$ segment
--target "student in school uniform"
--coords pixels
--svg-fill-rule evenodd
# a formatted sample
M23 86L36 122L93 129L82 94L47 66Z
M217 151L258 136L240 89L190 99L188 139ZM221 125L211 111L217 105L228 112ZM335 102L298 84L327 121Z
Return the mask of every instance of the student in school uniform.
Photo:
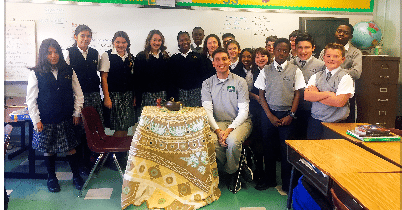
M158 30L151 30L146 38L144 50L138 53L135 59L134 74L135 79L134 81L138 94L136 94L138 102L141 107L140 112L144 106L155 106L157 99L164 101L166 101L168 96L167 78L171 75L168 68L168 64L170 57L168 53L166 52L165 39L161 32Z
M232 40L228 42L227 47L227 51L228 51L231 63L230 65L230 69L233 70L238 66L240 67L238 68L242 68L241 62L239 62L239 55L241 51L240 46L240 45L236 40Z
M201 54L202 54L203 50L202 43L203 45L203 40L205 35L204 34L204 30L200 27L195 27L192 32L192 36L193 42L191 45L191 49L193 52L197 52Z
M278 39L277 36L272 36L272 35L266 38L266 43L265 41L266 45L265 48L268 50L270 59L269 62L270 63L272 63L274 59L274 57L273 50L274 50L273 46L276 40Z
M310 77L316 73L325 69L324 62L312 56L315 46L314 40L311 35L306 33L302 33L297 36L296 41L296 47L298 56L289 62L299 67L303 74L305 82L309 81ZM311 114L311 102L304 100L304 89L300 91L300 100L295 122L295 130L294 134L296 139L307 139L307 128L308 120Z
M101 81L104 98L104 106L110 110L110 129L115 130L113 136L120 137L127 136L128 128L134 125L135 116L135 112L134 108L135 104L134 90L132 81L133 79L133 74L134 58L130 51L130 40L126 32L122 31L119 31L114 34L112 41L114 47L102 54L100 63Z
M295 41L298 36L301 32L300 30L296 30L292 32L289 36L289 40L291 44L291 52L289 56L289 57L288 61L289 60L293 59L297 57L297 53Z
M254 85L259 89L260 103L263 109L261 118L261 123L264 146L264 155L266 160L265 165L265 183L261 184L257 189L262 190L276 186L276 161L274 148L275 142L280 142L281 160L281 168L282 190L286 192L290 191L289 184L291 167L286 158L286 147L285 140L289 139L293 130L293 125L292 120L294 119L298 106L300 94L299 90L306 87L303 75L301 71L297 66L292 64L287 61L291 47L289 40L285 38L279 38L274 45L274 52L275 60L261 71ZM272 138L278 133L279 138Z
M207 74L210 76L214 75L216 71L214 67L213 68L212 60L213 62L212 54L216 49L221 48L221 44L220 40L218 36L214 34L210 34L204 39L203 50L203 65L205 69L206 67L205 71L209 73Z
M227 47L228 43L232 40L235 40L235 35L234 35L231 33L226 33L222 35L222 41L224 50L225 49L227 49Z
M323 127L322 122L343 122L348 116L350 111L348 101L354 94L354 86L352 77L346 70L342 68L342 64L345 60L345 50L342 44L330 43L324 49L324 56L323 58L325 63L326 69L317 73L310 77L304 95L305 100L312 102L311 115L309 119L307 134L308 139L322 139Z
M84 98L77 75L73 69L67 65L63 57L62 51L60 46L56 40L50 38L42 41L39 51L38 65L29 73L26 100L30 116L34 126L34 136L32 144L33 149L44 153L45 159L45 164L48 172L47 187L50 192L60 192L60 186L55 171L55 165L56 153L67 153L67 158L73 174L73 186L80 191L84 183L79 173L79 168L80 156L76 152L76 148L80 143L80 138L77 138L73 129L73 125L78 125L80 121L80 114L84 102Z
M335 32L336 43L343 45L345 49L345 60L342 64L341 67L346 70L346 71L353 79L355 81L359 79L361 75L362 69L362 52L351 44L350 41L353 37L353 33L354 29L351 24L343 24L339 26ZM350 105L350 113L348 118L346 122L354 123L356 116L355 117L356 103L355 98L351 98L349 101ZM320 59L323 60L324 50L322 50L320 54Z
M202 106L201 97L201 90L202 82L207 78L208 74L204 71L202 59L202 55L197 52L192 51L190 48L190 36L188 32L179 31L177 38L180 53L173 54L170 60L171 79L170 80L173 87L172 95L176 101L181 101L185 106L190 107L198 107Z
M245 80L237 75L230 72L229 67L230 60L226 50L220 48L213 52L213 64L216 70L216 74L205 80L202 85L202 104L206 111L211 128L213 132L213 138L216 140L215 145L216 156L219 173L223 172L229 175L229 180L228 187L230 191L235 192L239 190L236 187L237 174L234 172L238 171L241 152L241 145L250 134L252 127L252 123L249 117L249 91Z

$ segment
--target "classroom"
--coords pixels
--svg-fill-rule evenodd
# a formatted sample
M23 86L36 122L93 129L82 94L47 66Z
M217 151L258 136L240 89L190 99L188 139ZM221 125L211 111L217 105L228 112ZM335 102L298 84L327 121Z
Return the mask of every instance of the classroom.
M136 190L140 188L145 194L135 203L127 200L131 199L129 189L135 188L128 180L136 175L132 173L119 174L118 170L105 167L101 168L90 180L81 197L77 197L80 191L71 184L73 176L66 153L56 158L56 174L62 190L56 194L48 191L47 173L43 154L31 148L33 121L22 121L10 120L9 114L14 110L25 109L30 68L36 66L42 41L49 38L55 39L60 46L64 57L69 53L68 49L75 43L74 32L79 25L86 25L90 27L92 35L89 47L96 49L100 55L114 47L113 36L117 31L125 31L130 39L129 52L134 56L144 50L145 41L149 32L156 29L163 33L165 50L169 55L180 54L178 44L178 32L185 31L189 33L190 39L194 27L201 27L206 35L215 34L220 38L227 33L234 34L241 48L266 48L266 37L273 36L289 39L289 34L296 30L306 32L317 21L345 21L353 26L363 22L373 21L381 31L382 35L381 41L370 49L360 49L363 53L362 77L356 85L356 108L351 109L356 116L353 126L363 123L378 124L388 128L396 128L402 131L402 95L401 2L397 0L364 0L368 2L369 8L352 8L342 5L338 8L317 6L293 6L296 2L282 0L265 2L266 7L255 1L230 1L200 0L186 1L182 0L170 1L111 1L95 0L91 2L50 0L5 0L4 5L4 41L4 108L5 138L7 131L6 124L13 122L12 132L8 134L10 147L5 149L4 162L4 188L9 200L8 209L172 209L176 208L189 209L239 209L244 210L287 209L304 209L289 205L293 193L281 191L281 161L275 161L277 185L261 191L255 189L256 182L245 183L237 192L231 192L220 179L212 181L214 164L208 165L207 175L198 177L201 181L197 182L189 158L182 157L178 158L187 161L188 175L178 178L179 171L172 171L174 183L185 180L179 187L188 187L195 195L195 190L208 192L210 197L205 198L204 204L200 205L196 197L190 199L190 206L181 203L188 194L179 191L179 196L165 196L167 191L152 188L143 189L147 184L136 186ZM374 159L380 159L382 165L379 170L370 168L352 168L348 171L357 179L363 174L381 172L384 180L388 179L387 184L399 183L399 193L393 188L389 191L397 193L391 198L371 201L364 197L360 197L342 186L341 169L332 171L312 155L310 160L307 150L301 155L304 145L296 140L287 143L288 154L292 152L325 175L318 179L321 183L328 179L332 189L345 192L362 208L354 208L358 205L346 205L347 209L401 209L400 184L400 176L395 176L402 171L401 161L388 156L389 151L382 158L383 152L363 143L354 141L340 133L345 127L324 123L324 136L337 141L352 152L359 151ZM139 121L137 127L132 126L128 129L131 145L128 160L141 151L133 146L142 139L138 136L131 139L142 128L155 126L157 130L170 117L169 112L162 112L148 110L135 114ZM205 111L196 111L194 113L202 112L203 117L197 118L194 114L181 118L181 122L173 120L167 127L177 124L176 134L180 135L180 128L192 125L199 130L199 122L207 118ZM385 90L387 98L378 98L379 107L371 104L374 99L377 103L376 95L370 92L372 87L378 87L381 93ZM387 70L392 70L392 74L380 75L380 79L384 84L376 80L376 67ZM398 141L386 146L400 155L402 147ZM308 140L315 149L327 146L316 141ZM126 166L133 169L148 162L132 162ZM287 155L287 160L297 170L298 160L293 162ZM115 130L107 128L103 132L111 136ZM326 198L331 196L331 189L324 189ZM152 158L158 159L163 157L162 153L156 153ZM209 152L208 145L198 151ZM367 165L375 166L377 163L367 161ZM321 50L313 53L317 59ZM170 206L162 206L166 202L172 202ZM350 4L363 1L349 0ZM150 198L153 192L159 196ZM321 209L325 209L324 204L319 204ZM335 30L324 34L334 34ZM322 193L323 189L314 185ZM361 159L363 166L366 160ZM308 173L301 169L302 174ZM319 149L316 154L321 154ZM146 181L152 182L153 178Z

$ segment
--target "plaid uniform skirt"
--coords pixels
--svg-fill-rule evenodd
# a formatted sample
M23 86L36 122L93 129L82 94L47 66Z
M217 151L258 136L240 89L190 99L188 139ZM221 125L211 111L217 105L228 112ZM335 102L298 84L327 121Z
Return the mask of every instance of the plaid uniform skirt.
M103 103L101 99L100 93L98 92L94 92L90 93L84 93L84 107L86 107L90 106L94 107L96 111L97 111L100 117L102 124L104 123L103 114Z
M161 102L163 103L166 102L166 96L167 98L166 91L161 91L159 92L155 92L149 93L151 92L146 92L142 93L142 96L141 107L148 106L155 106L157 105L156 100L159 98L163 99L162 100ZM162 105L164 104L160 104Z
M133 104L134 100L133 95L131 91L127 91L129 92L110 92L109 95L112 102L112 107L110 115L110 129L118 131L124 131L128 130L128 128L134 125L135 119L135 110Z
M32 147L36 150L41 152L50 153L54 153L67 152L77 147L80 143L80 139L76 137L76 134L74 130L73 123L73 119L71 118L58 123L52 124L43 124L43 128L42 132L38 132L34 129Z
M179 89L179 98L183 105L187 107L200 107L202 106L201 95L201 88L197 88L195 89L186 90L182 89Z

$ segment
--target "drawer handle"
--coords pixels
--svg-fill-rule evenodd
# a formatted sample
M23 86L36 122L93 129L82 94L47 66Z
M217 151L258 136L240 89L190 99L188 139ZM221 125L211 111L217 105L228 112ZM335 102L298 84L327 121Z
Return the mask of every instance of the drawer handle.
M387 122L382 122L384 123L376 123L374 124L379 125L385 127L386 123Z
M385 113L383 114L386 115L386 111L379 111L379 116L381 116L381 113Z
M387 88L380 88L380 92L387 92Z
M388 99L383 99L385 100L378 99L379 102L388 102Z
M380 75L379 77L382 79L389 79L391 77L387 76L384 76Z
M381 69L389 69L389 66L387 65L381 64Z

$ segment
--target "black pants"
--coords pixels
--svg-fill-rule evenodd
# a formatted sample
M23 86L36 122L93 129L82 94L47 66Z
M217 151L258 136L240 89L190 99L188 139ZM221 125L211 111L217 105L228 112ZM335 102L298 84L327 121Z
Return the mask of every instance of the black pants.
M294 129L293 123L287 126L283 126L275 127L270 121L262 109L261 116L261 124L263 140L265 161L265 170L268 182L276 181L276 167L275 148L275 144L279 142L280 146L281 156L281 169L282 189L285 191L289 191L289 185L291 169L291 164L287 160L287 147L285 142L291 135ZM280 119L288 115L289 111L276 111L270 110L273 115ZM273 138L278 134L279 138Z

